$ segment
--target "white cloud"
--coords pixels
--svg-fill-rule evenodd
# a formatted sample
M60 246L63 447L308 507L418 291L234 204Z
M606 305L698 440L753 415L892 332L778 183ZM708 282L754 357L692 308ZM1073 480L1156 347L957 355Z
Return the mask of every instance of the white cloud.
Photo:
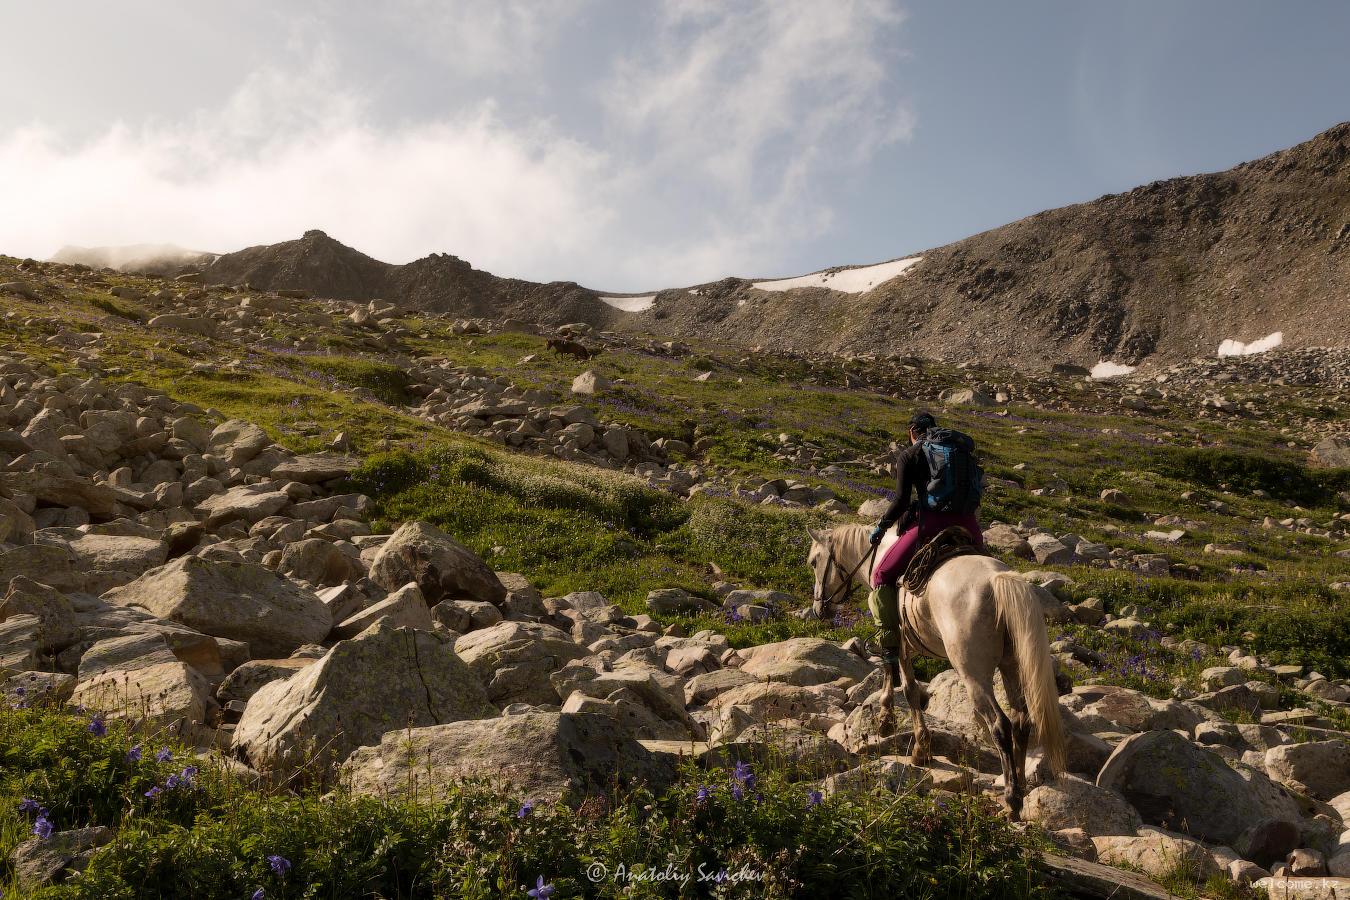
M320 228L374 256L401 262L432 251L449 251L497 271L543 278L568 270L576 255L590 250L614 215L600 185L605 154L560 136L545 124L522 130L504 126L490 103L448 120L376 130L362 116L363 100L325 81L322 67L301 77L268 71L249 79L224 110L183 125L114 127L95 139L72 144L41 128L21 129L0 143L0 196L23 214L0 217L0 248L9 253L48 256L63 244L101 245L160 240L216 252L296 237L308 228Z
M314 227L379 258L400 263L431 252L451 252L496 273L540 280L569 279L618 292L687 285L735 274L770 276L791 268L794 248L832 227L836 210L828 189L913 129L913 117L890 76L902 14L886 0L720 3L667 0L653 32L636 36L629 52L600 83L557 83L556 96L601 96L600 120L588 122L578 107L559 106L542 119L520 88L552 75L534 58L557 41L561 18L589 3L463 2L448 6L424 0L400 0L356 24L396 30L404 46L441 47L467 79L445 96L448 111L401 117L394 86L356 72L349 62L363 49L328 16L312 11L290 21L284 61L246 72L227 102L177 119L116 122L80 139L39 123L0 131L0 192L8 207L0 222L0 252L46 257L65 244L91 246L162 242L217 252L293 238ZM485 76L493 90L463 86ZM417 63L400 73L405 80L423 71Z
M911 106L899 98L890 73L904 14L888 0L769 0L732 4L702 0L666 0L661 30L653 46L638 47L621 61L604 97L615 124L644 154L634 165L637 178L673 184L672 196L696 172L721 202L701 209L688 230L712 233L716 240L677 251L677 255L719 266L723 272L776 264L785 244L819 235L833 224L833 206L819 185L867 162L883 147L911 136L916 122Z

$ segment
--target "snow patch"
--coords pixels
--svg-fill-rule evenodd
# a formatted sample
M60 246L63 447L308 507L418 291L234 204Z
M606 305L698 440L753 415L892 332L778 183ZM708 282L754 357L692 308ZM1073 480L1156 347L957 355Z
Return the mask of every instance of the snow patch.
M1218 348L1217 355L1221 357L1253 355L1274 349L1282 345L1283 339L1282 332L1275 332L1265 337L1249 343L1245 343L1231 339L1224 340Z
M1095 380L1101 380L1119 376L1127 375L1135 371L1137 367L1103 360L1092 367L1090 371L1090 377Z
M632 296L626 297L604 296L598 297L601 301L614 308L628 312L639 312L644 311L652 307L655 301L655 295L647 295L645 296Z
M910 268L921 261L921 255L864 267L815 273L792 278L755 282L752 287L768 291L781 291L809 287L823 287L847 293L860 293L869 291L884 282L903 274Z

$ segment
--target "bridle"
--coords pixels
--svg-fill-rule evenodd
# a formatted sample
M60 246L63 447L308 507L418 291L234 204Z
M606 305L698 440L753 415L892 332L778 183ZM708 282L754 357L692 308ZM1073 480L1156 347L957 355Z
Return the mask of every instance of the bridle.
M849 597L856 586L854 582L854 578L859 570L877 554L878 544L873 544L869 552L854 566L841 583L830 595L818 601L813 605L818 615L822 615L827 608L831 607L842 592L844 598ZM828 559L826 568L821 580L823 584L827 584L832 569L843 570L834 553L833 536L826 543L828 554Z

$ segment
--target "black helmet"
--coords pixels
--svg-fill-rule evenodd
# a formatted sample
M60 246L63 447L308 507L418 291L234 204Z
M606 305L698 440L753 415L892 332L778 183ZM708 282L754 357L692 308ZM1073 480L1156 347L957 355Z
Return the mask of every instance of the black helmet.
M910 429L923 433L938 426L935 418L929 411L919 411L914 414L909 421L909 425Z

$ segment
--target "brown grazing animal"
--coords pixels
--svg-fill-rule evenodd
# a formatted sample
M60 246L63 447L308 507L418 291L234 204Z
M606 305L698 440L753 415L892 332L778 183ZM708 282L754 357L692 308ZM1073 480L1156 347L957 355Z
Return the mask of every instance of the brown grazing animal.
M580 360L585 361L600 354L601 350L588 348L579 342L560 338L552 338L547 341L547 347L557 353L570 355Z

